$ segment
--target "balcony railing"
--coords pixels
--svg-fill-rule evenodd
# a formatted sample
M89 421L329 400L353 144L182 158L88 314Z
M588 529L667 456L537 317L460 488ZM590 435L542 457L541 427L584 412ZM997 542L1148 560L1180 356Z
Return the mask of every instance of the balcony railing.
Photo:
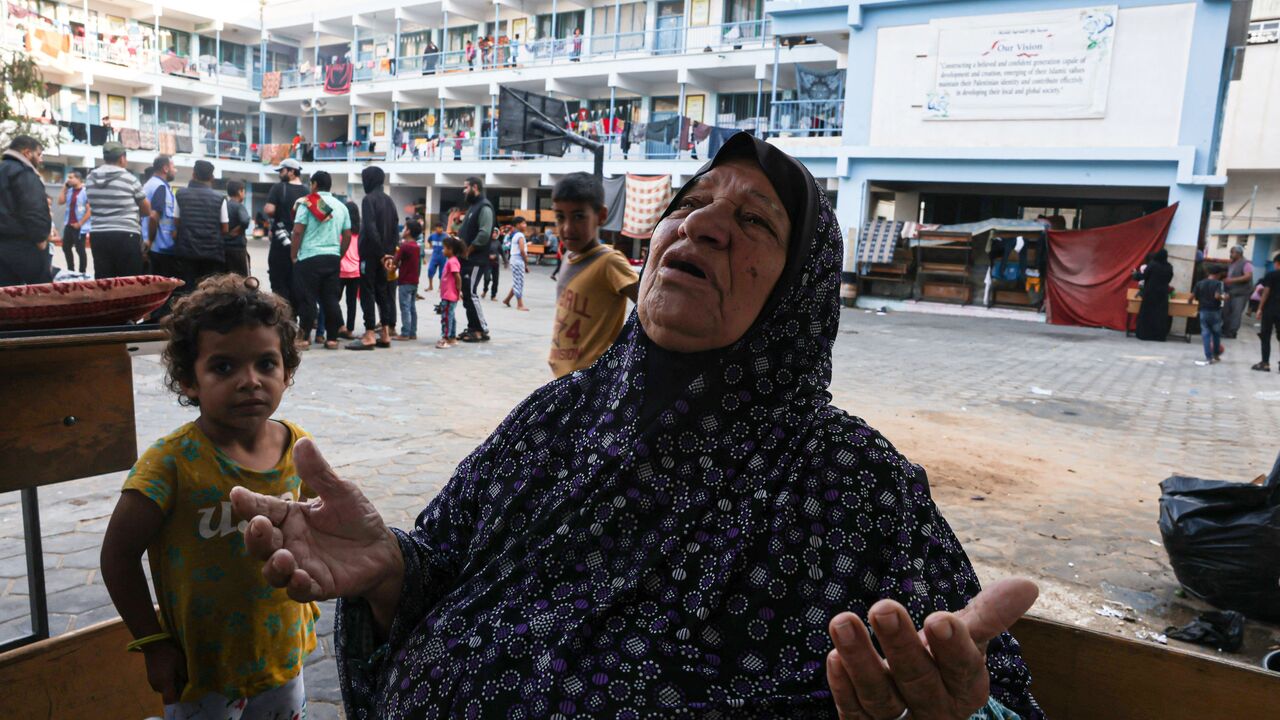
M392 58L375 58L365 52L355 64L352 80L358 82L433 74L439 72L497 70L516 67L530 67L638 55L655 55L765 48L773 41L771 25L768 20L754 20L702 27L684 27L681 23L637 32L607 33L588 36L533 40L519 43L499 44L484 53L477 46L470 55L461 49ZM323 65L320 70L292 68L281 71L281 89L316 86L323 84ZM254 71L252 88L261 90L261 72Z
M843 100L790 100L773 102L771 126L773 132L801 136L820 137L841 135L843 123Z

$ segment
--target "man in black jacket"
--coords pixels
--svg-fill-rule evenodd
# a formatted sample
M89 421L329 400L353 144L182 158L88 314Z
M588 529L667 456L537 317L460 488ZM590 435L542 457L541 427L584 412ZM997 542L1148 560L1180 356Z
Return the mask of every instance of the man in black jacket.
M359 254L362 266L360 300L366 330L361 338L345 346L353 350L370 350L376 347L390 347L390 340L395 324L395 296L392 284L387 275L386 259L394 257L399 241L397 210L394 201L384 192L385 172L377 166L367 166L362 172L362 182L365 193L361 203L360 218Z
M301 184L302 165L292 158L287 158L277 168L280 180L269 192L263 211L269 222L268 233L270 244L268 256L268 275L272 292L290 301L294 314L298 315L298 304L295 297L290 244L294 223L296 202L308 194L308 188Z
M41 165L43 148L40 142L30 136L20 135L13 138L0 163L0 286L47 283L52 281L50 257L47 244L53 226L44 185L36 170Z
M184 284L181 294L193 292L203 278L225 271L224 237L229 227L229 211L226 197L212 188L214 165L206 160L196 160L193 169L193 178L187 188L177 191L174 219L177 235L173 253L181 259Z
M474 274L486 272L489 264L489 250L495 219L494 208L483 194L483 180L478 177L468 177L465 182L463 192L468 206L459 235L466 247L466 255L462 262L462 299L467 317L467 328L458 338L464 342L485 342L490 339L488 327L473 288Z

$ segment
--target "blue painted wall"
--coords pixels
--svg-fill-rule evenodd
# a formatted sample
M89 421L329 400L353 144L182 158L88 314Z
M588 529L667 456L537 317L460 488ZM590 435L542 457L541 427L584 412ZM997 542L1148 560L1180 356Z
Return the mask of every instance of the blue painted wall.
M844 227L860 225L866 213L864 194L868 183L892 181L1161 187L1168 189L1169 201L1181 203L1169 235L1170 245L1195 245L1199 235L1206 186L1188 175L1207 176L1213 172L1214 134L1221 115L1220 99L1229 68L1225 68L1227 30L1231 13L1231 0L996 0L873 0L849 3L844 9L828 0L780 0L765 3L778 35L821 35L842 24L849 28L844 143L853 152L840 185L838 214ZM937 18L1031 12L1114 4L1123 9L1187 3L1196 7L1177 146L1194 149L1194 167L1179 176L1177 160L1138 161L1096 149L1089 162L1051 159L1008 162L997 147L988 158L959 160L940 150L935 158L860 158L855 148L868 146L879 28L923 24Z

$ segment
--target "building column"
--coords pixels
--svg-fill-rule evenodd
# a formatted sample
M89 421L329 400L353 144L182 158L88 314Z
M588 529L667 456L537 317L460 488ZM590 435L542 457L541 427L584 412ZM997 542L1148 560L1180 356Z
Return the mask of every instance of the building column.
M395 141L396 133L398 129L398 121L399 101L393 101L391 120L391 124L388 130L388 142L390 149L388 156L388 162L396 160L400 152L400 148L396 145Z
M214 151L214 156L217 157L220 155L220 103L215 108L215 124L213 133L214 141L213 145Z
M557 28L557 20L558 4L557 0L552 0L551 36L550 38L551 48L550 61L554 64L555 55Z
M531 196L530 188L526 187L520 187L520 208L526 210L530 209L530 194ZM536 207L532 209L536 211Z
M607 137L612 133L614 127L616 98L616 87L610 85L610 100L609 111L607 120L606 135L608 140L606 150L607 155L611 160L613 144L616 139Z
M392 76L395 77L399 75L400 68L401 46L402 19L397 16L396 21L394 40L394 44L392 50Z
M684 150L683 146L687 138L683 133L683 121L685 108L686 88L686 83L679 83L679 96L677 110L677 117L680 121L677 127L677 131L678 139L676 147L676 159L679 159Z
M215 83L220 85L221 41L221 26L217 25L215 32L215 51L214 55L215 59L214 67Z
M774 118L776 114L777 92L777 82L780 51L780 44L775 36L774 60L772 70L771 93L771 106L768 121L768 134L772 136L774 127Z

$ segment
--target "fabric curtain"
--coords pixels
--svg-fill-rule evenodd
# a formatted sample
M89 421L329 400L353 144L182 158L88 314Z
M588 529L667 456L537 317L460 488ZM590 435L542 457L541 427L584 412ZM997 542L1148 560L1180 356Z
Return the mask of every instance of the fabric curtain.
M626 193L626 176L621 176L605 178L603 182L605 197L605 204L608 209L607 222L600 228L604 231L622 232L625 211Z
M621 234L628 237L643 239L651 237L653 229L672 197L670 175L652 176L643 176L628 174L626 180L624 220Z
M1163 246L1178 205L1176 204L1138 219L1117 225L1080 231L1048 231L1048 275L1046 285L1049 321L1053 324L1086 326L1125 330L1128 322L1126 290L1137 284L1130 279L1132 271L1142 264L1147 255Z
M825 71L814 70L798 63L795 67L796 76L797 100L806 101L820 101L843 100L845 93L845 71L840 69Z
M266 99L274 98L279 96L281 87L281 80L282 74L278 71L272 71L263 73L261 94L261 98Z
M349 94L353 75L353 67L349 62L330 64L325 69L324 92L331 94Z

